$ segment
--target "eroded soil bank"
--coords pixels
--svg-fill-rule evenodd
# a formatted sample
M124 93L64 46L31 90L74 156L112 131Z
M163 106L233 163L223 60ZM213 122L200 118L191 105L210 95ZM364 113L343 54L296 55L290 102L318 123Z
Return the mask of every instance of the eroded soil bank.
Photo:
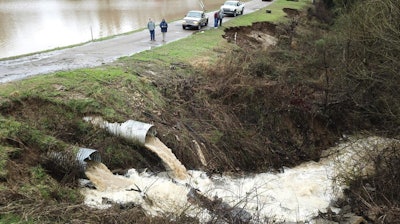
M146 169L156 173L164 171L161 161L156 155L141 147L119 138L85 123L82 118L89 115L100 115L112 117L113 121L122 122L133 119L154 124L160 134L159 139L169 147L186 168L203 170L210 175L220 173L235 175L272 171L280 172L283 167L293 167L306 161L319 161L323 151L333 145L343 136L363 130L379 132L382 128L376 125L374 120L361 119L352 110L356 106L340 100L342 95L336 94L333 84L326 82L326 68L315 50L307 41L316 42L326 31L315 32L314 17L309 14L295 13L289 24L256 23L251 26L227 29L224 38L237 45L232 50L218 51L221 57L216 66L208 65L200 68L188 63L176 62L169 64L136 60L121 60L111 66L121 66L123 72L114 77L109 71L92 76L85 71L77 71L83 79L78 87L69 85L61 74L53 85L48 85L53 94L39 94L49 90L41 89L27 96L21 90L13 92L9 98L1 98L0 111L4 127L14 127L2 140L10 155L5 166L9 172L1 176L1 181L9 190L1 191L2 213L29 214L47 214L39 221L72 220L76 223L113 222L128 223L132 220L145 223L155 222L172 223L168 218L149 218L135 205L114 206L106 212L94 211L81 205L82 199L70 190L77 186L78 172L76 168L51 160L48 153L54 151L66 153L71 151L74 146L83 146L99 150L107 167L115 173L126 173L127 169L134 167L139 170ZM14 190L27 182L42 188L32 190L38 198L32 197L28 191L22 193ZM191 217L178 217L176 221L182 223L196 222ZM201 163L196 148L200 146L207 163ZM367 213L371 208L365 208L354 203L352 207ZM93 91L81 91L88 79ZM49 194L44 193L48 186L53 186ZM52 198L55 206L48 203L48 198ZM123 99L123 107L116 103ZM340 206L349 206L345 200ZM396 163L386 163L383 168ZM333 214L327 214L327 218L332 219ZM340 222L340 217L335 217L336 221Z

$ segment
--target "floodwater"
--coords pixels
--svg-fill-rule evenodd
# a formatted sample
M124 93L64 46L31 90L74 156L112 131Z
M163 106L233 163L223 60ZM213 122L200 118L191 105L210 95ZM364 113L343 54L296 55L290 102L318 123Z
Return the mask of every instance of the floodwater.
M168 175L144 172L140 173L131 168L124 177L120 176L122 181L125 177L125 182L120 189L104 190L110 175L103 179L97 173L93 173L92 178L96 177L93 182L98 189L82 188L82 192L85 196L85 204L93 208L104 209L111 207L113 203L121 204L132 203L139 205L148 215L157 216L167 215L172 218L185 214L191 217L198 217L201 223L208 223L215 215L215 211L202 207L208 203L193 203L203 198L214 202L210 204L221 202L243 211L244 219L252 219L252 223L295 222L308 223L321 212L325 212L329 209L337 213L341 209L333 207L332 202L343 196L343 191L346 187L343 180L366 172L374 172L365 165L371 164L374 158L389 146L394 140L377 137L359 138L350 139L328 150L325 158L318 162L307 162L293 168L287 168L281 173L263 173L238 177L233 177L225 175L216 175L210 176L201 171L188 170L189 178L183 182L172 181ZM197 198L191 193L194 189L202 196ZM102 166L105 171L109 174L106 168ZM94 171L85 172L89 174Z
M72 45L110 36L121 34L140 29L145 27L149 18L153 18L158 23L163 17L168 21L178 20L184 17L188 10L197 9L201 9L200 0L0 0L0 58L5 58ZM204 8L209 11L218 8L225 0L203 0Z
M115 179L105 165L97 166L97 169L87 169L86 174L97 189L82 188L82 192L85 197L85 204L93 208L104 209L111 207L113 203L120 204L133 203L140 206L148 215L178 217L184 213L191 217L197 217L201 223L208 223L216 216L219 209L209 209L207 205L215 205L219 208L232 210L231 216L240 218L242 222L251 219L253 223L292 222L310 222L321 212L325 212L329 209L337 214L341 210L333 206L333 202L343 196L343 191L346 187L346 180L355 176L373 174L374 170L373 163L374 159L397 140L383 138L374 136L361 138L350 137L331 148L327 149L319 162L310 161L293 168L285 168L281 173L271 172L245 175L240 177L234 177L227 175L209 175L199 170L186 170L170 149L154 136L146 138L145 147L159 155L165 165L166 172L156 174L145 171L141 173L134 169L130 169L125 176L118 176L118 181L111 180ZM129 139L134 139L137 131L123 123L109 123L98 117L85 117L84 120L107 130L111 133ZM103 190L115 186L114 182L118 182L119 187L111 190Z

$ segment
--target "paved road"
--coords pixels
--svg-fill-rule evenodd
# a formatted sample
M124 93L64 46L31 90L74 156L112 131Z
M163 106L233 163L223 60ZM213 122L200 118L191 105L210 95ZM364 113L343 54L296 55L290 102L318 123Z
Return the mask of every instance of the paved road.
M45 53L41 53L16 59L0 61L0 83L4 83L14 81L41 74L45 74L57 71L66 70L71 70L81 68L93 67L112 62L121 57L127 56L153 48L174 41L184 38L196 31L183 30L181 24L182 20L169 23L169 27L166 42L162 42L161 34L158 28L156 30L156 41L152 43L149 39L149 34L148 30L143 30L127 35L121 35L107 40L87 43L83 45ZM272 3L259 0L253 0L246 2L244 14L251 13ZM213 12L208 12L209 20L209 26L202 29L210 29L213 25ZM224 22L234 18L232 17L225 17Z

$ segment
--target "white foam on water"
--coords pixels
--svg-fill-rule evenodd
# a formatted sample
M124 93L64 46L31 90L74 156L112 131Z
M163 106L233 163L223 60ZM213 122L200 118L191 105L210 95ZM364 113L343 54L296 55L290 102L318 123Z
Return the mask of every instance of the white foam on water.
M329 173L324 166L318 166L318 163L311 162L297 167L293 169L288 169L283 173L276 174L270 173L262 173L250 177L234 178L223 176L218 179L205 180L200 178L194 178L192 185L196 187L210 197L216 197L221 198L230 205L242 208L248 212L254 217L266 218L267 217L280 221L306 221L317 215L319 210L324 211L328 208L331 199L336 197L331 181L329 179Z
M190 204L187 200L187 195L190 189L184 184L178 183L169 178L166 173L160 174L156 176L149 173L139 173L134 169L130 169L127 173L125 179L128 182L134 182L134 186L131 188L120 188L119 190L105 191L94 189L83 188L82 192L85 196L85 204L91 207L103 209L111 207L111 203L109 202L122 204L133 203L141 206L148 215L157 216L170 215L170 214L178 216L186 212L198 209Z
M347 142L327 150L327 157L318 162L307 162L293 168L286 168L280 173L263 173L239 177L234 177L226 175L215 175L210 177L201 171L188 171L189 178L184 181L178 182L172 180L165 173L157 175L145 172L139 173L134 169L128 170L125 180L140 188L142 192L130 191L124 189L108 191L103 191L95 189L81 189L85 197L85 203L89 206L102 209L110 206L107 202L120 203L134 203L141 206L149 215L157 216L172 215L178 216L184 213L189 216L199 218L202 223L207 222L212 216L212 212L188 202L188 195L190 188L196 188L203 195L211 199L221 199L232 207L241 208L252 215L254 222L269 220L292 222L306 222L317 216L319 211L324 212L330 207L330 203L342 196L343 189L347 187L341 183L340 178L348 175L363 174L371 158L371 154L377 154L387 146L392 140L375 137L371 137L354 141ZM331 210L337 211L336 207Z

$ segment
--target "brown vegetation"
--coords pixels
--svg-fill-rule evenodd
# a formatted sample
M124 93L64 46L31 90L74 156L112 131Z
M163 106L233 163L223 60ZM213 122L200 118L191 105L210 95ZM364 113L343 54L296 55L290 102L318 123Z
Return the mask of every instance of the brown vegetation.
M397 96L399 92L399 37L398 26L400 21L399 2L388 0L371 5L373 1L368 1L360 8L356 3L346 3L342 10L353 12L336 18L336 22L341 28L335 31L332 26L333 15L322 1L303 13L287 9L292 16L289 23L276 24L266 23L256 23L252 26L227 29L224 38L237 44L239 48L227 53L218 63L218 67L199 70L183 64L172 65L173 69L166 65L152 65L152 74L165 73L168 79L159 76L146 75L167 100L167 106L154 113L143 110L135 118L154 122L161 133L159 137L188 169L204 169L211 173L218 172L254 172L278 170L283 166L294 166L308 160L319 160L322 151L332 145L344 134L365 132L399 138L400 116L400 102ZM28 127L21 127L14 137L1 140L12 152L6 166L8 173L0 178L0 182L10 190L0 192L0 214L16 214L24 219L44 223L133 223L173 223L167 219L146 217L135 205L116 206L106 211L93 210L82 205L82 199L71 191L76 187L77 168L53 164L49 152L69 151L66 145L50 140L43 146L37 138L55 137L60 141L69 145L80 145L98 149L109 169L148 168L155 172L163 169L158 158L144 149L85 124L81 119L85 114L64 105L41 99L26 97L17 101L2 103L0 110L1 114L25 123ZM353 211L371 221L378 223L399 223L399 158L400 146L394 146L376 160L376 175L352 182L348 194ZM48 195L40 191L40 187L22 192L16 191L25 183L41 187L62 185ZM143 74L140 70L146 70L147 63L129 61L125 66L131 74ZM199 143L207 162L206 168L198 158L193 140ZM191 219L182 216L178 223L194 223ZM55 179L42 177L41 172L48 172ZM195 73L187 77L188 70ZM113 150L111 154L107 149L112 146ZM274 44L264 45L267 40ZM38 137L35 130L43 134ZM109 83L118 87L119 83ZM376 16L370 17L371 11Z

